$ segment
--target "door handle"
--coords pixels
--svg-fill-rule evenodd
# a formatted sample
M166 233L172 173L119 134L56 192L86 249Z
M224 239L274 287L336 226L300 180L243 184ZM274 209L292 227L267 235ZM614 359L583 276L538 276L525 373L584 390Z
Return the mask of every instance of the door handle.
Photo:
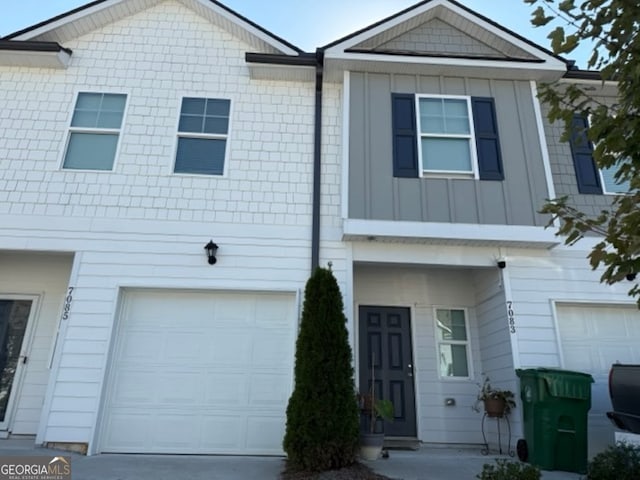
M410 377L414 376L413 375L413 368L412 364L408 364L407 366L409 369L408 374L406 374Z

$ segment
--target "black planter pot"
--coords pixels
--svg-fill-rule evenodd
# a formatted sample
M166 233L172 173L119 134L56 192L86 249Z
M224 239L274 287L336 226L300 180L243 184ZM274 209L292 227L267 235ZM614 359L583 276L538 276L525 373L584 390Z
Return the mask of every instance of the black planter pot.
M360 456L363 460L372 461L380 458L384 441L384 433L360 433Z

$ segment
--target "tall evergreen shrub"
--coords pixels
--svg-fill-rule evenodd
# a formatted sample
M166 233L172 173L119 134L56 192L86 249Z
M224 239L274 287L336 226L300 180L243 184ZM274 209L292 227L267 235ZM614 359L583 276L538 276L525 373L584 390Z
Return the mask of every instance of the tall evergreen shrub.
M329 269L317 268L306 284L302 318L296 346L295 386L287 408L287 427L283 445L288 457L289 467L297 470L320 471L343 468L354 463L358 447L359 429L359 415L353 380L352 353L349 343L341 293L335 277Z

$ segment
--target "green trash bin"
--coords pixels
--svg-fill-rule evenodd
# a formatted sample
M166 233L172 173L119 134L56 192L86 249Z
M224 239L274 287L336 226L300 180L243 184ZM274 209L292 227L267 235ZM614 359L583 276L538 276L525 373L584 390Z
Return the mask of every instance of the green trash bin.
M587 468L588 446L587 423L589 410L591 406L591 385L594 381L591 375L583 373L556 369L538 368L536 369L517 369L516 373L520 379L521 385L520 393L523 406L523 415L525 442L520 441L518 445L518 454L521 460L526 461L544 470L559 470L586 474Z

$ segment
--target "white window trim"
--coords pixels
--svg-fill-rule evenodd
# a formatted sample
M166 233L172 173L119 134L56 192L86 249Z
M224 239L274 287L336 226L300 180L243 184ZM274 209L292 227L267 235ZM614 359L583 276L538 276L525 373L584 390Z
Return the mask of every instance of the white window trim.
M465 95L422 94L415 94L415 101L416 123L416 132L418 147L420 177L439 178L479 179L479 171L476 147L475 130L471 100L471 96ZM424 98L433 99L463 100L467 102L467 107L470 135L454 134L423 134L421 130L420 99ZM468 139L469 144L471 171L443 170L429 170L425 169L423 160L422 143L421 139L424 137L441 138L459 138Z
M62 149L59 161L59 170L67 172L81 172L106 173L115 172L118 162L125 122L128 113L130 93L126 91L119 91L107 89L94 90L82 89L74 92L74 96L68 116L66 125L68 125L65 140L64 148ZM106 170L83 168L65 168L64 165L72 133L83 133L113 135L116 134L118 138L117 140L112 169ZM121 125L119 129L80 127L73 127L71 124L75 110L78 98L81 93L108 94L125 95L125 104L122 117Z
M596 165L598 169L599 178L600 178L603 195L615 196L622 195L627 195L631 194L631 191L623 192L618 192L608 191L607 189L607 185L605 181L602 169ZM594 161L595 163L595 159L594 157Z
M177 111L175 127L176 136L175 136L172 161L170 163L170 175L203 178L222 178L227 176L230 151L230 139L233 126L233 112L234 100L230 95L207 94L198 93L194 94L186 93L177 98ZM197 173L175 172L175 166L177 158L178 144L180 138L197 138L226 140L223 169L222 174L218 175ZM229 100L229 113L227 135L219 134L215 134L188 132L180 132L179 129L182 105L183 98L197 98Z
M443 381L467 381L474 378L472 354L472 345L469 324L469 313L468 308L455 306L443 305L433 306L433 322L435 334L436 356L438 364L436 368L439 379ZM439 361L440 345L465 345L467 354L467 369L468 375L463 377L461 376L445 376L441 375ZM467 337L467 341L455 340L441 340L439 336L438 320L437 313L438 310L461 310L464 312L465 328Z

